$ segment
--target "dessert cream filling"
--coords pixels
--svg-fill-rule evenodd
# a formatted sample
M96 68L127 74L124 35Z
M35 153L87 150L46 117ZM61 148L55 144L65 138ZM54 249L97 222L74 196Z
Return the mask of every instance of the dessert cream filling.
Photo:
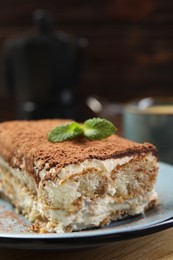
M11 168L7 162L0 158L0 165L3 167L0 170L0 189L5 195L9 197L16 207L32 221L40 217L46 220L43 224L44 228L49 232L62 232L66 226L71 226L72 230L78 230L89 227L97 226L109 216L111 221L121 217L121 213L118 216L117 212L124 212L127 214L132 215L143 213L150 201L157 199L157 195L154 189L138 196L117 202L115 198L119 189L125 192L130 181L133 185L137 185L136 180L127 175L122 180L122 174L116 181L116 185L111 176L112 172L115 171L118 166L125 165L136 157L127 157L117 159L97 160L98 159L87 160L80 164L74 164L64 167L59 174L56 182L46 181L44 179L46 173L55 172L55 167L48 170L48 164L44 169L39 172L39 162L35 163L35 172L40 175L41 180L38 188L32 176L27 174L24 169L22 170ZM143 161L156 165L156 158L150 153L143 157ZM101 183L104 183L103 188Z
M110 175L111 172L118 166L124 165L125 164L129 162L137 156L133 155L134 156L126 156L122 158L110 159L103 160L93 159L89 159L79 164L72 164L68 165L61 169L61 170L58 174L58 180L61 184L61 181L71 176L76 174L80 174L88 169L95 169L99 171L103 171L106 174ZM17 168L12 168L0 155L0 164L4 167L8 169L10 169L11 173L21 181L27 184L30 188L35 190L36 188L36 184L35 184L32 176L25 172L25 161L23 160L21 170ZM41 162L42 161L39 161L34 163L34 169L36 174L39 174L40 179L43 180L46 175L50 173L55 173L56 175L56 171L55 167L49 168L49 164L47 163L46 163L44 168L40 171L39 169ZM152 153L148 153L146 156L148 161L154 160L153 159L154 155L153 157Z
M122 165L127 163L132 159L134 159L134 156L127 156L123 158L113 159L100 160L96 159L89 159L79 164L71 164L66 166L59 172L57 181L61 183L61 181L73 175L82 173L85 170L93 168L99 171L104 171L106 175L107 174L108 174L119 165ZM25 172L24 167L25 169L25 161L23 160L21 170L17 168L12 168L1 156L0 158L0 164L4 167L10 170L13 176L20 180L21 182L26 183L28 187L32 190L32 189L36 190L36 184L35 184L32 176ZM39 174L40 179L43 180L46 175L52 173L56 173L56 169L54 167L50 168L48 163L46 163L44 168L40 171L39 169L41 162L42 161L39 161L34 163L34 169L36 174Z
M120 219L124 217L124 215L119 215L116 213L120 212L120 214L123 212L127 214L125 216L129 215L134 216L134 215L143 214L150 201L157 201L157 194L154 189L150 192L149 192L143 196L139 196L135 198L127 200L123 203L117 204L113 199L106 195L104 198L99 198L94 204L89 202L83 202L84 204L81 210L77 214L73 214L67 217L66 213L61 210L50 210L46 211L46 215L48 214L52 222L57 223L61 223L55 227L51 227L48 222L47 228L49 232L55 231L58 232L62 232L63 227L71 225L74 230L79 230L90 227L99 226L102 221L108 217L110 217L110 221Z
M76 174L80 174L82 172L87 169L94 168L105 171L105 172L109 173L119 165L122 165L129 162L130 160L134 158L134 156L126 156L122 158L112 159L101 160L95 159L88 159L83 162L82 162L79 164L72 164L68 165L61 169L61 170L58 175L59 180L62 180L71 176L72 175ZM49 170L49 165L47 162L45 166L42 170L38 170L42 162L40 161L37 162L35 162L35 170L36 174L39 174L41 180L43 180L45 176L48 172L51 173L56 173L56 169L54 167Z
M24 184L26 184L29 190L33 191L33 193L35 193L37 188L36 185L36 184L32 176L26 173L25 170L20 170L19 168L12 168L0 155L0 165L9 171L12 175L13 176L19 181ZM23 168L24 169L24 159L23 162L21 169Z
M17 202L16 206L20 209L22 209L22 213L26 215L32 222L39 216L48 220L44 223L43 221L43 228L48 232L52 232L63 233L65 227L70 226L74 230L79 230L90 227L99 226L100 224L105 218L110 217L110 221L113 220L121 219L123 216L115 214L118 212L124 212L129 215L135 215L139 214L144 213L145 209L148 205L151 200L157 200L157 195L154 189L151 191L145 194L132 199L128 199L122 203L117 203L114 198L106 194L102 197L97 198L97 200L93 201L89 198L84 199L83 198L81 208L76 212L67 213L67 210L54 209L49 207L43 203L29 191L26 187L22 187L21 183L17 182L15 178L11 177L10 180L10 185L12 185L14 190L9 194L9 186L3 187L3 192L7 191L9 197L13 203ZM8 173L5 173L8 178ZM0 190L2 190L1 186Z

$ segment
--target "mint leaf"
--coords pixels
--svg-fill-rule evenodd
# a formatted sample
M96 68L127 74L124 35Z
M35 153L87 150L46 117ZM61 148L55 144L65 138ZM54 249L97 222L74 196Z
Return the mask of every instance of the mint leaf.
M58 126L56 127L48 133L48 140L52 142L63 142L63 141L75 139L77 137L83 134L83 130L80 124L79 124L75 122L71 122L71 123L63 125Z
M116 133L117 129L111 122L105 119L98 118L94 118L92 119L86 120L83 125L80 124L76 122L72 122L67 124L58 126L51 130L48 134L48 140L52 142L61 142L74 139L80 136L84 136L91 140L97 140L105 138L115 133Z
M85 136L91 140L97 140L105 138L113 134L117 131L117 128L109 121L105 119L95 118L91 119L90 119L84 122L83 128L84 132L84 136Z

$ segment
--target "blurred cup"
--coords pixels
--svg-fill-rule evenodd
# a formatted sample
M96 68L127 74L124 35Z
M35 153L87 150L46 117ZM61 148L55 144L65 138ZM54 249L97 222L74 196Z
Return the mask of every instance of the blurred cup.
M139 142L149 142L155 145L158 150L159 160L168 163L173 164L173 97L150 97L134 101L128 103L123 106L123 136L129 139Z

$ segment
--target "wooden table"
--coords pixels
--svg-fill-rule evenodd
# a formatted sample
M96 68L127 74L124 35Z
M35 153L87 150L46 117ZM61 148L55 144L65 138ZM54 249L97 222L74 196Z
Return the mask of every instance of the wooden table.
M150 260L154 259L171 260L173 259L173 228L172 228L150 235L125 241L116 242L110 245L94 249L85 250L81 251L64 253L54 252L52 253L25 251L6 249L0 249L0 260L35 260L33 259L40 260L50 260L48 259L55 260L80 260L78 259L85 260L112 260L116 259L133 260Z

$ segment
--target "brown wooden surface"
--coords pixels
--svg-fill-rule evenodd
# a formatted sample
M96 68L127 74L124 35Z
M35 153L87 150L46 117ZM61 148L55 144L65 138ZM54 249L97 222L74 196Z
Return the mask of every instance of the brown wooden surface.
M95 249L85 250L75 252L61 253L55 252L47 253L37 252L37 253L30 251L25 251L6 249L0 249L0 260L16 260L23 259L28 260L32 259L41 260L46 260L50 259L53 260L57 259L66 260L81 260L79 259L86 260L90 259L101 260L111 260L115 259L130 260L153 260L157 259L168 260L173 260L173 228L144 237L133 239L126 241L117 242L106 246Z

